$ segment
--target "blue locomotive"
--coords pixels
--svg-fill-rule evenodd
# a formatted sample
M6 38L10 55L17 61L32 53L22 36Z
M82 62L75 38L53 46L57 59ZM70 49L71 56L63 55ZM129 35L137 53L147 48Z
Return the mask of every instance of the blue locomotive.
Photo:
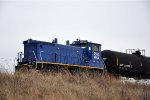
M80 40L78 39L71 44L70 45L69 41L66 41L66 45L58 44L58 39L56 38L51 42L47 42L29 39L23 42L24 46L24 55L22 52L18 53L18 64L16 67L16 69L22 68L23 66L27 66L39 69L43 69L44 68L48 69L55 66L70 68L81 68L98 69L102 70L104 69L104 65L103 61L101 57L101 44L93 43L94 42L89 42L86 40Z

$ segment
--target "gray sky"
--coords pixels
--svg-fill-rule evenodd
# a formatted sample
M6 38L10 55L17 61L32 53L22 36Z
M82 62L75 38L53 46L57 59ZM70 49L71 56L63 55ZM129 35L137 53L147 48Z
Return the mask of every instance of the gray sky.
M150 57L150 49L149 45L150 41L150 0L0 0L0 44L1 48L0 53L0 59L4 58L5 59L14 59L18 51L23 51L23 46L21 42L29 38L41 40L46 41L52 41L52 39L56 37L59 39L59 43L65 44L65 41L68 40L72 41L77 38L81 39L85 39L102 44L102 50L107 49L124 52L126 48L127 49L132 48L136 49L138 48L146 50L146 55Z

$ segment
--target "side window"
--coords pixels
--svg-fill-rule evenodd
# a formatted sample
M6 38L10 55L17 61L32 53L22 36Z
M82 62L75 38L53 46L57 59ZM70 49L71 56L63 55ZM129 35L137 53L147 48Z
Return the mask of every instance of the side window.
M99 45L99 51L101 51L101 45Z
M93 44L92 46L92 50L95 51L99 51L99 45L97 44Z

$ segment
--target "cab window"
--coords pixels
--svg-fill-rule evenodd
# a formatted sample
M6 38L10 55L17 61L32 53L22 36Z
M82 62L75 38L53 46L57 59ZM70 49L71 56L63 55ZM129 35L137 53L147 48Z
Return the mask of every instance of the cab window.
M100 47L98 44L93 44L92 46L92 50L95 51L100 51L101 48Z

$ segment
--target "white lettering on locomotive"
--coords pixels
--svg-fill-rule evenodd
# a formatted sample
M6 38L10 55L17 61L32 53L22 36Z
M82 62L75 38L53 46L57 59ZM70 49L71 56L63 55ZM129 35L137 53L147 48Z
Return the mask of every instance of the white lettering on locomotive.
M100 59L100 54L98 52L94 52L94 59Z

